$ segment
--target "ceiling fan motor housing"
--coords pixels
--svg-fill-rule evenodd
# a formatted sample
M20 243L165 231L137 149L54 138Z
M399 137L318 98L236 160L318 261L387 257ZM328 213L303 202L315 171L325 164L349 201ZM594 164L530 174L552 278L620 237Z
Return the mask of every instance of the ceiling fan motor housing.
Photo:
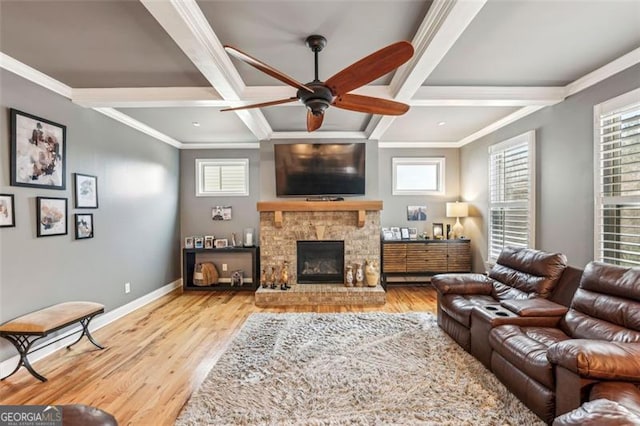
M307 87L313 89L313 93L300 89L297 92L298 99L311 111L313 115L322 115L327 108L334 102L334 96L330 89L321 82L314 81L306 84Z

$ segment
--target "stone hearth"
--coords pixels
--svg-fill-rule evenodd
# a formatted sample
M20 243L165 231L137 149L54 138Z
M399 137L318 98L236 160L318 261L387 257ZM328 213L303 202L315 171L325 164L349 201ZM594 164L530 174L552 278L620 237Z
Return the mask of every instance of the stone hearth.
M291 289L284 291L279 289L259 288L255 294L255 306L264 307L302 305L360 305L373 306L384 305L386 301L386 294L383 288L379 285L375 287L346 287L342 284L324 284L304 285L294 285Z

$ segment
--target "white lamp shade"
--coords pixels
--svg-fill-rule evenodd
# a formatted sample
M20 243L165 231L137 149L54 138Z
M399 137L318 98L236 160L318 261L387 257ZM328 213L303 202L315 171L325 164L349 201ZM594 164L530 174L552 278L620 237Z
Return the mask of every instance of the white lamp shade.
M463 217L467 217L469 212L468 207L468 203L464 202L447 202L446 205L446 217L454 217L458 218Z

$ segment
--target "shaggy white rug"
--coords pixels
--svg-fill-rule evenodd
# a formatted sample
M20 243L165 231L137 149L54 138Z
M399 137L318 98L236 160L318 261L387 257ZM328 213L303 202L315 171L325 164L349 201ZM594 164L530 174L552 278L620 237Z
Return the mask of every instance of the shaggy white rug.
M286 425L293 424L316 425L430 424L435 425L525 425L544 424L476 360L462 349L439 328L433 315L425 313L392 314L380 313L336 314L270 314L258 313L250 316L196 393L189 400L176 421L176 425Z

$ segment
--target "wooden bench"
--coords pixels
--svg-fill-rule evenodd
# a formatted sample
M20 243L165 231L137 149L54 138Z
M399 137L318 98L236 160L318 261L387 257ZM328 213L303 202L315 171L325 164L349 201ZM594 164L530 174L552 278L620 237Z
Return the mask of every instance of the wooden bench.
M78 322L82 327L82 332L78 339L66 347L69 349L85 336L99 349L105 348L97 343L89 332L88 325L95 316L104 312L104 306L98 303L90 302L65 302L39 310L14 319L0 325L0 336L10 341L16 348L20 355L20 360L15 368L11 373L0 380L4 380L17 372L22 365L35 377L43 382L48 380L35 371L28 360L27 355L32 352L33 345L50 334ZM64 336L34 350L41 349L60 340Z

